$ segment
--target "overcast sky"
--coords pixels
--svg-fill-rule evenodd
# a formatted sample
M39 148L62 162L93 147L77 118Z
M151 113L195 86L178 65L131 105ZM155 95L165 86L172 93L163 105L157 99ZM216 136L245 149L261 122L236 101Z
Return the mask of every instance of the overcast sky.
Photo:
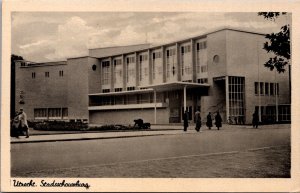
M281 25L289 22L290 16L283 16L275 21L267 21L261 16L257 16L257 13L206 13L184 12L169 13L163 12L88 12L67 12L14 12L12 15L12 53L22 56L27 60L35 62L58 61L71 57L87 56L89 48L93 48L115 46L145 43L147 42L153 45L165 43L195 36L224 26L266 33L279 31Z

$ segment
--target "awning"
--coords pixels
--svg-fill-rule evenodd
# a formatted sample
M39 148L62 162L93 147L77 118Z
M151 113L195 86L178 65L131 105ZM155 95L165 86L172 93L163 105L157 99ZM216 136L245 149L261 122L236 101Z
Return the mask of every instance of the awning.
M143 89L155 89L157 91L161 91L176 90L180 90L184 88L184 87L189 88L206 88L210 86L209 84L203 83L205 84L186 82L173 82L169 83L153 84L151 85L141 86L138 88Z

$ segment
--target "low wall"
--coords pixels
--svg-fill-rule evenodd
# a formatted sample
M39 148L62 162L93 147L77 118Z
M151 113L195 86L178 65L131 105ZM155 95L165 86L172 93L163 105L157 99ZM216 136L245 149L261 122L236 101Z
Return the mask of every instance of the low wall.
M143 119L145 123L146 122L151 122L149 123L154 124L154 109L136 109L132 110L121 110L99 111L90 111L89 114L89 124L123 124L127 125L129 124L133 125L135 119ZM169 110L165 108L161 109L157 109L156 120L157 120L157 124L168 124L169 122Z

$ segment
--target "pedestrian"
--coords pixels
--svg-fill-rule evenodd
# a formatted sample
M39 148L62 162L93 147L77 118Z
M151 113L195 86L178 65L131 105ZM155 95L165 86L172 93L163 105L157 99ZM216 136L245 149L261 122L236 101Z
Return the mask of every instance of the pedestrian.
M23 108L20 108L20 112L19 116L20 124L21 131L26 133L26 138L29 138L29 129L28 125L27 116L25 112L24 113Z
M221 126L222 128L222 119L218 111L217 114L215 117L215 122L216 126L218 129L218 131Z
M207 120L206 125L210 130L212 126L212 121L211 112L209 112L208 116L207 114Z
M201 132L203 131L200 131L201 126L201 119L200 112L198 111L196 111L195 115L196 125L195 129L198 133L199 131Z
M183 116L184 124L184 130L186 133L188 126L188 113L186 110Z
M237 117L234 117L235 124L237 125L238 124L237 119Z
M252 122L253 128L258 128L259 120L259 118L257 110L255 110L255 111L252 116L253 116Z
M19 138L20 130L20 123L19 116L19 112L16 112L14 117L12 121L11 130L11 137L14 137Z

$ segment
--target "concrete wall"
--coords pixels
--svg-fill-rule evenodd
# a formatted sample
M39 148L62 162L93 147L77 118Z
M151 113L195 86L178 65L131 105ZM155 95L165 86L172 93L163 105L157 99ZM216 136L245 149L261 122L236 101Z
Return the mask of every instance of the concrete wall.
M67 86L69 73L68 72L67 65L44 65L40 64L40 66L22 67L20 69L20 63L17 63L16 70L16 111L19 111L19 107L23 107L27 115L29 120L34 119L34 108L63 108L68 107L67 100ZM24 100L25 104L19 104L20 96L20 91L24 91ZM63 71L63 76L59 76L59 71ZM49 72L49 77L45 77L45 72ZM32 78L33 71L35 74L35 78Z
M106 111L91 111L89 112L90 118L89 123L92 124L129 124L133 125L134 123L134 119L138 119L140 118L144 120L144 122L149 122L154 125L154 109L135 109L133 110L128 110ZM157 124L168 124L169 122L169 111L166 107L162 109L157 109Z
M222 85L213 81L213 78L217 77L226 76L227 72L227 68L226 67L227 63L226 40L226 31L220 31L215 33L209 34L207 37L207 66L208 70L207 74L208 76L208 84L210 84L210 87L208 91L208 96L201 98L201 105L202 111L207 111L214 112L220 110L221 115L223 118L226 117L223 109L225 105L225 92L224 87L222 90ZM209 112L203 112L205 115ZM217 56L218 59L214 61Z
M82 58L69 59L68 62L68 72L71 74L68 78L68 83L67 90L66 88L68 98L69 114L69 119L88 119L88 92L89 88L88 83L88 78L87 74L90 69L92 64L89 64L89 58L87 57ZM94 90L93 86L91 86L90 90Z
M263 48L263 45L266 40L263 35L254 34L250 33L245 33L234 31L227 30L226 33L227 67L227 74L230 76L245 76L245 99L246 119L246 123L251 123L252 118L252 114L254 111L255 106L260 106L275 105L275 96L263 96L255 95L255 89L254 82L260 82L279 83L279 89L278 104L290 104L289 91L289 87L288 70L284 73L279 74L275 70L271 71L263 65L272 55L267 53Z
M89 57L88 60L87 68L88 74L88 92L89 94L94 93L98 93L102 92L101 87L101 64L99 59L95 58L93 58ZM96 66L96 70L92 70L94 64Z

